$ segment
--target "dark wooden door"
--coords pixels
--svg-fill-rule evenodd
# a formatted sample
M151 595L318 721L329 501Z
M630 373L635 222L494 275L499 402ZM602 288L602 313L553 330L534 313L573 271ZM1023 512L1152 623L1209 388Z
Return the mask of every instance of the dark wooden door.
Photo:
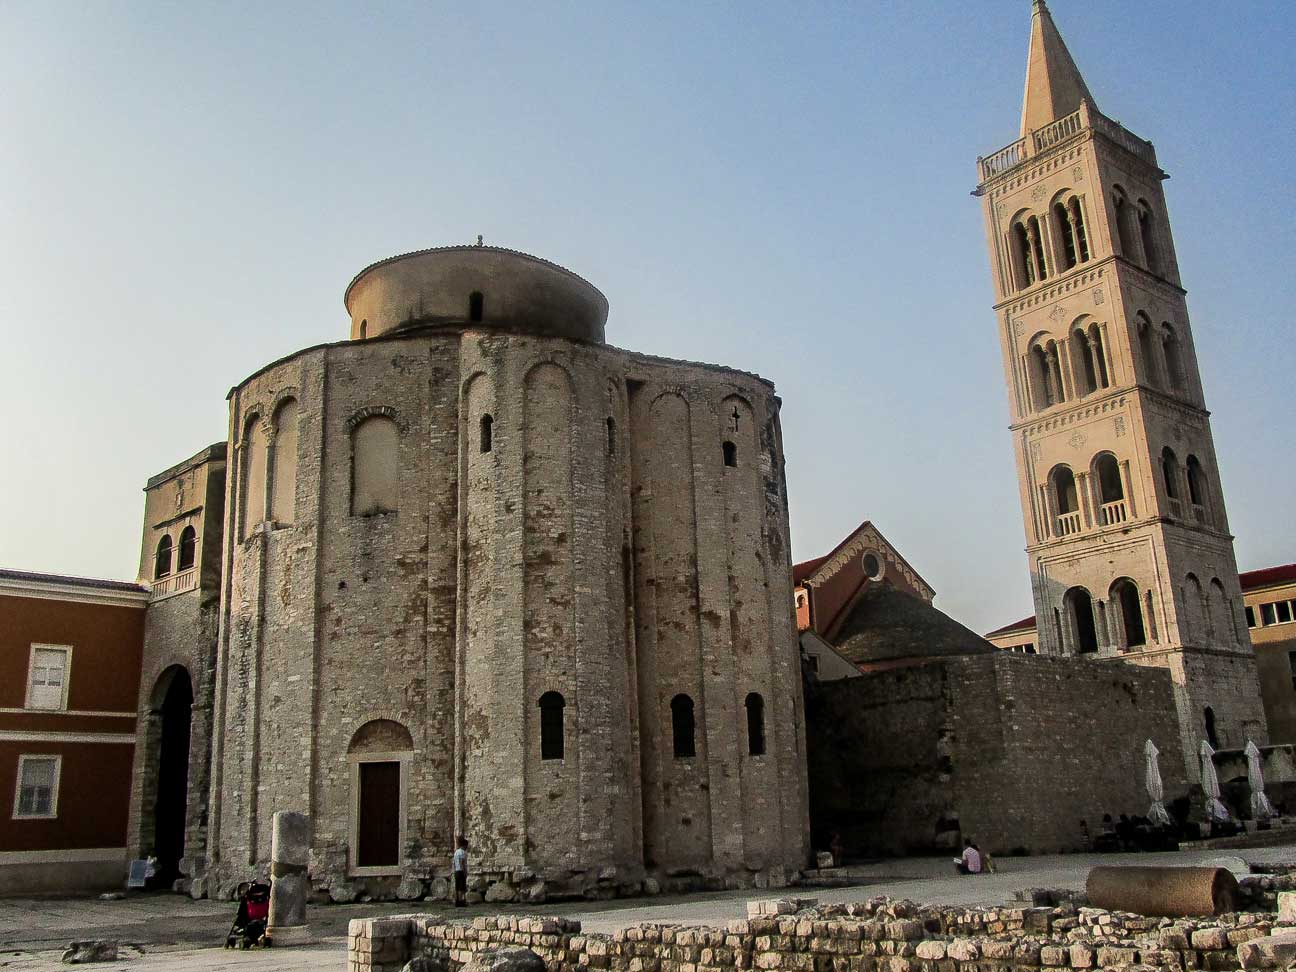
M360 779L358 840L356 867L398 866L399 862L400 762L366 762L359 765Z

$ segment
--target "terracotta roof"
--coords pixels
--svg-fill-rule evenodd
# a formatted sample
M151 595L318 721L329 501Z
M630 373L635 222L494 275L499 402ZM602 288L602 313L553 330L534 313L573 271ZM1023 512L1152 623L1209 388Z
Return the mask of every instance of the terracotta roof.
M991 644L922 599L884 584L867 585L853 601L839 630L831 642L840 655L857 665L905 659L920 659L987 654L998 650Z
M1296 582L1296 564L1288 564L1240 573L1241 590L1245 591L1286 582Z
M1015 623L1004 626L987 633L987 638L1014 631L1036 627L1036 616L1032 615Z
M132 582L109 580L6 569L0 568L0 579L22 582L47 583L92 589L138 592L147 592L148 588Z
M793 576L794 584L799 585L829 558L827 555L799 563L793 565Z

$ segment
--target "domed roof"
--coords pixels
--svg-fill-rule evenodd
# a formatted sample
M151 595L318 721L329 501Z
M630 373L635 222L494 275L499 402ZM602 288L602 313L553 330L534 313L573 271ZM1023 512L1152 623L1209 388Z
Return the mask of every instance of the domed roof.
M598 289L576 274L549 261L514 250L478 244L440 247L399 255L374 263L357 274L346 289L343 300L352 320L352 339L370 338L406 327L437 325L495 328L556 336L602 344L609 303Z

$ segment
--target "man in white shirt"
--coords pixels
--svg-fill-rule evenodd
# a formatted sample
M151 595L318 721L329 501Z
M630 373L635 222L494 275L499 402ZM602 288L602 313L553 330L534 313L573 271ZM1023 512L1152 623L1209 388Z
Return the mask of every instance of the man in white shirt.
M982 870L982 858L980 852L970 839L964 839L965 847L961 857L957 864L959 874L979 874Z

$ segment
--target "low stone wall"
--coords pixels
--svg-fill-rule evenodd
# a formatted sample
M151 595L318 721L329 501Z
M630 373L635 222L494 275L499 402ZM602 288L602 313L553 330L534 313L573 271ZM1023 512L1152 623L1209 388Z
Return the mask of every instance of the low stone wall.
M435 968L453 972L477 954L504 948L530 948L544 959L548 972L733 972L740 969L779 972L1032 972L1043 969L1129 969L1142 968L1239 970L1238 946L1268 936L1276 916L1269 914L1237 914L1215 919L1155 919L1072 906L977 909L921 907L910 902L874 899L860 903L804 909L794 899L750 903L751 916L716 928L647 923L608 935L582 934L580 923L557 918L489 916L458 924L434 916L418 915L352 921L349 930L349 972L398 972L409 959L421 956Z

